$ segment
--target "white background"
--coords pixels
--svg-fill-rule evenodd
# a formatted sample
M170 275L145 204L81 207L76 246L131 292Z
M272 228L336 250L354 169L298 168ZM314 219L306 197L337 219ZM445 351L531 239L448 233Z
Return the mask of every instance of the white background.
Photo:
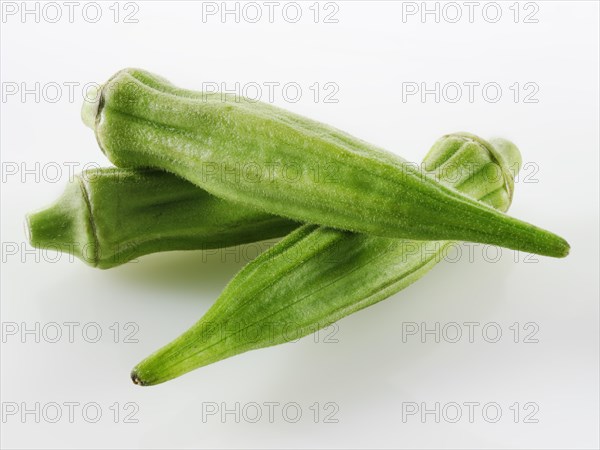
M302 3L302 20L290 24L277 8L272 24L265 17L256 24L217 15L203 18L201 2L137 2L136 23L124 23L124 13L134 10L121 3L118 24L110 2L101 4L102 18L95 24L83 18L81 1L70 24L67 6L59 2L64 17L56 23L49 23L56 13L46 8L46 17L2 15L1 72L3 94L18 85L19 94L3 96L1 107L2 207L1 322L30 326L69 322L81 323L75 342L35 343L35 336L3 336L1 366L2 405L26 408L64 402L99 403L103 416L97 423L87 423L78 406L71 424L63 404L63 418L56 423L31 415L3 415L1 444L5 448L296 448L300 447L495 448L598 448L598 152L599 146L598 37L598 2L550 2L516 5L521 14L515 24L513 2L501 2L502 18L493 24L494 9L482 16L483 1L469 23L467 6L459 2L463 17L453 24L454 11L447 8L437 24L434 16L403 16L402 2L338 2L337 23L314 23L311 3ZM144 357L184 331L201 316L244 262L231 255L193 252L152 255L113 270L99 271L51 252L31 251L23 229L24 214L49 204L67 184L69 163L109 165L79 118L83 84L104 81L116 71L130 65L159 73L182 87L202 89L203 83L296 82L303 88L302 98L293 104L275 89L275 104L336 126L413 161L420 161L431 144L444 133L465 130L487 137L504 136L520 146L529 177L517 183L511 214L565 236L572 246L571 256L561 260L539 257L525 264L524 256L505 250L495 264L476 247L474 261L442 262L421 281L386 301L339 322L331 343L324 343L327 332L294 343L237 356L156 387L137 387L129 379L129 370ZM503 96L494 104L477 89L473 101L448 102L450 94L436 102L432 95L402 98L403 83L425 83L430 89L436 83L499 83ZM450 402L498 403L503 417L490 424L478 406L471 424L465 407L460 421L450 424L451 410L436 423L434 415L402 417L406 402L443 407ZM405 323L480 323L474 342L422 341L418 335L402 340ZM212 403L232 409L238 401L241 409L253 401L263 406L263 419L251 424L252 414L203 417L202 410ZM304 415L294 424L278 408L270 424L264 402L298 403ZM337 103L314 102L313 83L335 82ZM96 322L104 334L99 343L87 343L81 336L81 325ZM504 333L499 343L489 343L481 336L482 325L495 321ZM123 343L123 325L136 322L138 343ZM138 423L123 423L124 403L136 403ZM323 423L325 403L337 404L336 423ZM525 403L535 403L537 423L524 423ZM534 83L536 103L524 103L524 83ZM536 343L523 343L529 321L537 328ZM34 89L40 82L39 95L20 96L22 88ZM116 344L110 326L117 321L122 331ZM516 344L511 326L517 321L522 332ZM520 83L521 97L515 103L513 83ZM111 406L117 402L121 413L116 424ZM312 406L317 401L321 412L316 424ZM72 100L65 83L77 83ZM533 12L537 23L525 23L525 15ZM517 401L521 412L516 424L513 409ZM53 82L64 88L57 100Z

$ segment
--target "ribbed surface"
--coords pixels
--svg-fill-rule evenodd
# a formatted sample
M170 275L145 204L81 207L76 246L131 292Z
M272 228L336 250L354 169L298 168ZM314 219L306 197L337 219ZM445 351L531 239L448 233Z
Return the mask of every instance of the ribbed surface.
M321 329L345 316L382 300L417 280L443 258L443 252L448 243L385 238L341 231L314 225L305 225L247 265L229 284L213 306L200 321L184 334L139 364L131 374L136 384L149 385L163 382L200 367L246 351L291 341ZM467 175L459 176L462 192L477 199L481 196L494 198L501 192L499 206L505 208L509 205L507 186L512 187L512 179L485 181L477 176L491 165L500 168L493 152L483 146L455 145L450 138L435 144L424 163L441 182L451 186L458 184L449 177L450 173L467 171ZM452 169L451 161L458 163Z
M71 183L59 201L45 210L30 216L28 224L33 246L48 248L73 254L92 266L105 269L120 265L146 254L162 251L221 248L285 236L301 224L281 217L271 215L247 206L233 203L213 196L194 185L169 173L160 171L107 168L85 171Z
M116 165L127 167L157 167L176 173L217 196L295 220L388 237L405 237L417 239L454 239L486 243L553 256L566 256L569 245L556 235L504 215L445 187L420 173L401 159L337 130L268 105L231 100L224 102L218 97L178 89L143 71L130 69L118 73L104 86L96 126L96 135L103 150ZM457 146L472 152L484 141L467 136L451 136ZM453 149L441 144L439 158L431 164L437 169L444 161L444 155ZM294 167L299 173L298 177L287 177L283 168ZM315 171L332 173L326 180L314 175ZM262 173L260 177L248 175L247 170Z

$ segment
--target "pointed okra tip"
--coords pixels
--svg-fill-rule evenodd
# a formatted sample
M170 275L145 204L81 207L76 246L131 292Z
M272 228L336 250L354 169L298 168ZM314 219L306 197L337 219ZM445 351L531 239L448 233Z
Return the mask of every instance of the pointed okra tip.
M515 144L506 139L500 138L492 138L488 142L495 158L502 169L506 180L507 190L509 190L511 200L513 195L515 179L522 165L522 160L521 153ZM531 229L539 238L539 253L548 256L561 258L567 257L570 252L570 244L563 238L549 231L531 225Z
M460 193L469 195L485 204L503 212L507 210L512 200L516 176L522 164L521 154L517 146L509 140L497 138L486 140L468 132L456 132L444 136L436 142L426 157L427 163L425 167L429 171L437 170L449 161L472 156L477 148L489 157L500 171L504 185L502 189L498 189L490 193L486 193L490 180L485 177L474 178L475 182L470 184L464 183L462 189L469 186L466 192ZM499 216L494 219L495 223L487 225L494 228L496 233L495 244L514 249L547 256L562 258L569 254L570 246L566 240L551 232L508 216ZM491 178L497 181L496 171ZM502 232L497 228L502 227Z
M130 378L135 385L142 386L150 386L157 385L176 377L181 374L172 375L170 371L165 369L165 360L162 358L157 358L155 353L135 366L130 373Z
M133 369L130 374L131 379L134 384L141 386L145 386L145 384L139 377L137 373L136 369Z
M515 179L522 165L522 159L520 151L515 144L508 140L501 138L492 138L489 141L493 154L504 171L507 182L510 186L512 199L512 191L514 188ZM563 258L567 256L570 252L570 244L563 238L546 230L538 229L540 233L544 238L545 242L548 246L552 250L548 252L548 256Z
M130 373L130 377L132 381L135 385L142 386L151 386L155 385L160 384L175 377L176 376L169 376L163 377L160 368L159 370L153 369L151 366L149 370L144 367L146 360L145 360L133 368L133 369Z

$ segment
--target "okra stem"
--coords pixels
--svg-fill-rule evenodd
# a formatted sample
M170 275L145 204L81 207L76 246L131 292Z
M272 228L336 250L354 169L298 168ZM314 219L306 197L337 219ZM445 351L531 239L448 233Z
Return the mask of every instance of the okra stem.
M144 255L161 251L223 248L236 245L281 237L300 226L297 222L268 214L250 207L219 199L190 183L166 172L151 170L133 170L114 168L88 170L77 176L67 187L63 194L52 206L28 216L28 225L31 244L36 247L53 249L72 254L92 266L104 269L114 267Z

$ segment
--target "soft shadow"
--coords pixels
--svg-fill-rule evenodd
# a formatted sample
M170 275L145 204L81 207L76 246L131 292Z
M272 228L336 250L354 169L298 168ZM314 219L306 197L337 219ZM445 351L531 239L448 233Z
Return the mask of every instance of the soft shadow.
M131 283L140 283L162 288L172 288L197 292L199 288L207 291L222 290L235 274L262 252L274 245L276 241L270 240L257 243L252 243L223 249L205 250L176 251L159 253L144 256L117 268L111 269L114 277Z
M443 344L423 343L418 339L402 340L402 322L446 323L452 321L460 322L493 317L495 309L500 308L505 300L505 288L510 279L509 273L515 269L515 264L507 258L494 264L479 261L475 263L441 263L416 283L378 304L338 321L338 344L318 345L303 344L281 368L280 379L292 379L297 371L307 374L314 380L305 380L307 385L332 381L332 389L356 389L357 378L362 386L373 386L385 379L398 377L402 379L407 366L413 371L424 370L422 376L427 377L431 358L439 361L441 366L447 362L445 353L450 349ZM323 378L323 372L353 373L351 377L337 376ZM474 345L465 345L465 350L475 349Z

